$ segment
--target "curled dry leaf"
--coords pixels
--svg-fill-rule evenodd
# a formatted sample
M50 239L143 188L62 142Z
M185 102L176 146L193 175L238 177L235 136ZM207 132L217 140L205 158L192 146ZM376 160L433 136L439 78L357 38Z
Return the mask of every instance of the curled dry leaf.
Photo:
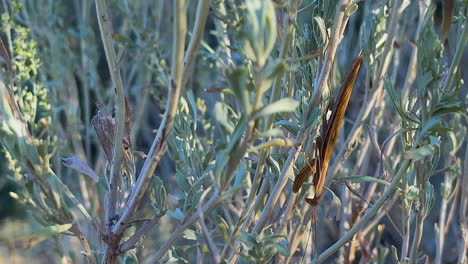
M113 155L115 132L116 124L114 118L106 111L105 107L102 103L98 102L97 105L98 110L96 114L92 120L92 124L94 128L99 142L102 148L109 163L111 163L113 159Z
M114 144L116 129L116 122L112 115L106 111L105 106L101 103L97 103L98 111L92 120L92 124L95 130L99 142L109 163L112 163L115 144ZM125 189L129 189L135 182L135 160L133 152L133 149L130 137L131 133L130 132L131 122L130 124L132 110L129 105L127 100L125 100L125 105L126 109L125 114L125 128L122 146L122 165L125 172L125 176L124 181L126 186Z
M96 173L88 166L86 162L80 159L76 156L72 156L71 158L62 158L63 164L65 166L76 170L82 173L91 177L94 181L98 182L98 177Z

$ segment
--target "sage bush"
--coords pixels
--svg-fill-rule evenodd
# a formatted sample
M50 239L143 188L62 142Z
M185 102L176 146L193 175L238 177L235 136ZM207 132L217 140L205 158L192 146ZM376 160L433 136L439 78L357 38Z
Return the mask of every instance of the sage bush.
M467 130L466 47L468 39L468 4L467 0L421 1L397 0L366 1L356 0L191 0L43 0L39 1L1 0L0 66L0 263L247 263L467 263L468 230L468 157ZM293 191L293 182L303 167L311 175ZM340 98L345 88L352 92L343 109ZM347 110L336 122L334 109ZM323 148L332 156L324 160ZM332 132L333 144L326 140Z

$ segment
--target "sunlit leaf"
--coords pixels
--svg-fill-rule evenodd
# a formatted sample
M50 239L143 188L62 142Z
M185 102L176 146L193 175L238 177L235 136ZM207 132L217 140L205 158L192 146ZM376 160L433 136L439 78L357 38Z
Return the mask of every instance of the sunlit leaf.
M86 162L80 159L76 156L72 156L71 158L62 158L63 164L65 166L76 170L79 172L89 176L97 183L99 179L97 174L88 166Z
M284 112L293 112L299 106L299 102L291 98L284 98L267 105L261 109L255 114L254 119L256 119L267 116L272 114Z
M406 152L405 153L404 155L405 159L410 159L416 161L421 160L428 156L432 155L434 152L434 148L433 146L428 144L411 150Z

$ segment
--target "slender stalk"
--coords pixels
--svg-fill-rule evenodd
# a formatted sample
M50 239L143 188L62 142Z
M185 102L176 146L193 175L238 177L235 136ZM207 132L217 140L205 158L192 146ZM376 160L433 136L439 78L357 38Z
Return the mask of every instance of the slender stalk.
M391 195L397 188L401 180L406 173L407 169L411 162L410 160L404 160L401 165L399 170L392 180L391 184L388 187L385 191L375 203L372 207L368 209L359 222L358 222L343 236L336 242L322 253L318 257L313 263L322 263L326 259L332 255L353 238L355 234L363 228L379 211Z
M204 217L202 213L200 216L200 224L202 232L203 235L206 241L207 245L213 259L213 263L220 263L221 259L217 248L216 245L210 235L210 233L204 221Z
M82 79L84 99L85 139L85 152L87 157L90 157L91 153L91 123L90 118L91 114L90 107L90 98L88 76L89 64L89 59L86 53L87 43L87 37L86 26L88 22L88 0L83 0L81 3L81 19L80 34L81 62L83 71L82 72Z
M439 231L438 231L436 239L436 256L435 263L437 264L441 264L442 262L443 249L444 249L445 236L444 232L445 228L445 224L447 212L446 213L447 207L447 200L443 199L440 211L440 216L438 228Z
M182 82L182 87L185 87L188 80L193 70L193 67L195 60L196 55L202 38L204 34L205 26L209 12L210 0L201 0L198 2L195 26L192 33L192 38L190 42L186 52L184 61L185 65L185 71Z
M460 234L458 238L459 242L459 257L457 263L459 264L466 263L467 259L468 234L468 142L465 142L465 155L462 175L463 175L461 187L460 204L459 214L460 230Z
M151 181L155 169L166 149L167 138L172 128L182 88L182 80L184 65L183 59L184 53L185 37L187 29L186 25L185 4L184 0L174 1L174 19L173 38L174 38L171 75L172 79L169 89L169 93L164 116L144 164L141 170L137 181L133 188L132 193L129 199L127 206L123 212L121 217L112 229L113 234L121 234L124 230L125 224L131 217L141 201Z
M120 71L117 66L117 57L113 46L112 31L112 27L105 0L95 0L97 16L102 40L111 77L116 93L116 123L117 127L114 142L113 160L111 165L110 182L106 214L106 226L109 233L112 226L112 222L115 215L118 190L118 186L121 168L122 142L124 130L125 110L125 98Z
M89 244L87 239L84 236L76 225L75 225L69 230L75 234L75 235L79 240L84 250L82 254L85 256L88 264L94 264L95 262L92 250Z
M336 50L341 40L342 34L345 26L345 13L348 6L348 0L341 0L337 3L337 7L329 43L323 66L322 67L319 75L314 84L314 89L308 111L310 113L312 109L318 106L321 97L331 71L335 56Z
M360 111L357 119L354 124L347 141L340 149L334 160L333 164L328 171L330 177L326 178L329 183L333 178L340 166L345 160L341 159L349 144L353 144L362 127L362 122L367 116L372 108L375 101L382 92L383 82L384 77L387 72L392 52L393 42L399 18L402 10L400 10L401 0L394 0L392 10L389 26L387 39L381 56L382 60L379 66L373 83L376 84L376 88L367 105L364 104Z
M411 264L415 264L418 256L418 251L422 236L423 228L424 215L425 193L425 185L423 171L423 161L418 161L416 165L417 171L417 176L416 178L419 190L419 203L420 204L416 205L420 207L416 209L416 225L414 229L414 233L410 253L410 257L408 263Z
M247 219L254 204L255 198L260 184L261 176L264 170L266 159L269 153L269 150L262 150L259 157L253 182L247 201L244 206L240 217L230 235L229 240L231 243L235 241L240 231ZM292 1L290 6L293 10L291 12L292 16L290 20L285 20L285 30L284 37L281 44L280 54L279 57L284 58L286 57L291 46L292 39L294 38L294 26L289 21L295 21L297 5L297 0ZM274 81L270 103L271 103L279 99L281 90L281 76ZM267 131L272 128L273 116L272 115L265 117L263 132ZM222 252L222 258L226 258L229 253L229 243L226 244Z
M412 204L411 201L408 206L405 206L405 202L403 199L402 220L403 231L402 242L402 247L400 257L400 261L403 262L407 259L409 247L410 240L411 220L411 216L410 212ZM403 192L406 193L408 192L408 185L406 181L404 179L403 184Z
M133 236L132 236L120 246L119 252L125 252L135 247L136 243L144 236L147 235L150 230L157 224L164 214L165 213L161 213L157 215L155 215L145 223L137 230Z
M437 264L441 264L442 262L442 258L445 240L445 232L447 221L446 222L447 214L447 210L449 201L449 197L445 196L443 192L441 193L442 198L440 211L439 215L438 232L436 238L436 254L435 263ZM452 184L451 182L448 174L446 174L444 178L444 181L443 186L448 186Z
M294 162L297 158L300 152L300 147L296 148L292 148L289 153L288 158L285 162L282 169L281 173L267 201L259 219L254 226L251 232L253 234L259 233L266 223L270 216L274 206L278 199L289 178L289 176L293 174L293 170ZM297 138L301 138L302 136L300 133Z
M212 196L205 205L198 210L197 213L192 216L175 230L172 234L170 238L163 244L153 256L148 263L158 263L159 261L178 239L182 236L186 229L193 225L200 217L200 216L205 214L213 208L215 204L219 201L220 196L220 192L217 188Z

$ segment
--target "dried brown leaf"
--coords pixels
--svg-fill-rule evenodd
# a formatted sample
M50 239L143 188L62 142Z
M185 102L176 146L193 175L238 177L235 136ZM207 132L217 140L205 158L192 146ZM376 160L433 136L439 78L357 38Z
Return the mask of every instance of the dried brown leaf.
M113 154L115 134L116 125L115 120L106 110L104 105L98 102L97 104L98 110L96 114L92 120L92 124L94 128L99 142L102 148L109 163L111 163L113 159Z

